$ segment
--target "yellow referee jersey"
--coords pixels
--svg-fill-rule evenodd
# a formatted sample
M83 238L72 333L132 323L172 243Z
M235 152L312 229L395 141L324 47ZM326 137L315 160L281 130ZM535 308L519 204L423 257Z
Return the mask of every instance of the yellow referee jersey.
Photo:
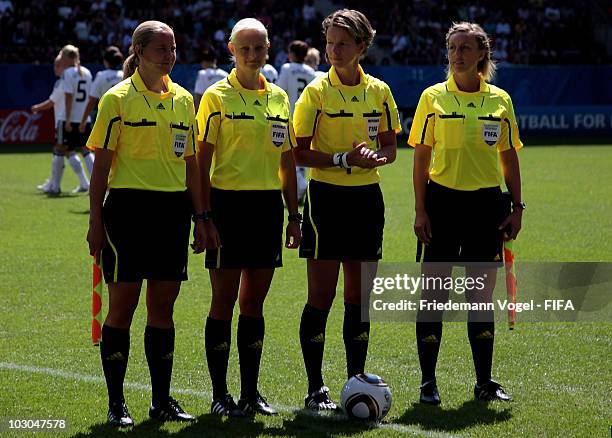
M439 184L456 190L474 190L502 185L502 177L498 162L498 153L512 148L520 149L523 145L520 139L511 98L504 90L487 83L481 79L479 92L470 93L460 91L452 76L445 82L436 84L426 89L422 94L416 110L408 141L409 145L423 144L433 148L430 179Z
M281 188L279 173L281 154L291 149L293 143L290 132L290 109L287 94L279 87L270 83L260 73L260 79L264 84L264 89L252 90L244 88L237 78L234 68L228 77L217 82L205 91L197 115L199 130L198 140L215 145L211 176L211 186L222 190L276 190Z
M195 119L193 99L189 92L171 81L168 76L163 77L169 92L160 94L148 91L137 70L131 77L120 82L105 93L100 102L97 118L86 146L91 149L107 149L115 151L108 182L109 188L131 188L169 192L186 190L186 168L184 157L195 154Z
M312 137L311 149L330 154L350 151L354 142L360 143L365 141L370 149L376 150L378 146L378 134L389 131L401 132L397 107L388 85L382 81L364 73L359 65L360 81L358 85L350 86L342 84L333 66L327 74L314 79L304 90L296 103L293 120L296 137ZM331 167L329 168L312 168L311 178L318 181L345 186L365 185L379 182L378 169L364 169L356 167L345 169Z

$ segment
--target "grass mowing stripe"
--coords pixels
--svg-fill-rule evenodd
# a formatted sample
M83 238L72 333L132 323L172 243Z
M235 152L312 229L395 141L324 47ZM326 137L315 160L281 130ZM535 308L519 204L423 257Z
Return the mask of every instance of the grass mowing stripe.
M65 370L3 362L0 362L0 369L48 375L75 381L80 381L90 383L99 383L103 384L106 380L102 377L77 373ZM399 432L412 434L416 436L425 436L435 438L441 438L460 437L457 435L452 435L444 433L431 431L426 431L416 427L411 427L403 425L388 423L369 423L374 428L381 428ZM274 405L278 410L285 413L294 414L298 412L303 415L307 415L334 422L349 421L346 417L335 415L328 416L319 414L312 411L296 407L280 405ZM172 392L179 394L186 394L202 398L211 398L211 393L207 391L200 391L186 388L176 388L172 387ZM133 382L125 382L124 387L132 389L151 392L151 387L149 384L145 384Z

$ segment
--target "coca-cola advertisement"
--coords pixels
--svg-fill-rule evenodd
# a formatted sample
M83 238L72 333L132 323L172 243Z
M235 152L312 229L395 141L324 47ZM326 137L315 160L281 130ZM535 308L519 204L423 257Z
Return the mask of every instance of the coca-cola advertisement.
M54 141L54 120L52 111L47 111L35 114L23 109L11 109L13 110L0 109L0 144L52 144Z

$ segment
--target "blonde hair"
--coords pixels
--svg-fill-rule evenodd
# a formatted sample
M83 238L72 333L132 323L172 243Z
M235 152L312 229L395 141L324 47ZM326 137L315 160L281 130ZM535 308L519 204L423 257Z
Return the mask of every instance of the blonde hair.
M80 63L80 57L79 50L75 45L68 44L63 47L60 51L60 55L62 58L66 58L70 60L77 69L80 76L84 76L83 75Z
M269 44L268 33L266 28L262 22L254 18L246 18L240 20L235 24L233 28L230 36L229 41L233 43L237 34L241 31L249 29L252 30L256 30L261 32L265 35L267 44Z
M139 58L138 51L133 48L142 49L148 45L157 32L173 32L172 28L166 24L159 21L151 20L140 23L133 32L132 39L132 43L129 49L129 55L124 62L123 67L123 77L127 78L133 75L139 64Z
M320 63L320 54L319 50L313 47L312 47L308 49L306 57L304 58L304 62L308 65L312 67L314 69L316 69Z
M342 9L334 12L327 16L322 23L322 30L325 37L327 30L331 27L337 27L345 29L350 34L357 44L364 43L366 47L362 56L366 55L368 48L372 45L376 32L372 27L369 21L365 15L359 11L348 9Z
M479 50L485 50L485 56L477 65L477 71L486 82L490 82L494 78L496 71L496 65L492 58L491 41L487 34L479 24L467 22L453 22L446 35L446 45L448 50L450 39L454 34L461 32L465 32L475 37L478 45ZM451 76L450 67L447 64L447 78Z

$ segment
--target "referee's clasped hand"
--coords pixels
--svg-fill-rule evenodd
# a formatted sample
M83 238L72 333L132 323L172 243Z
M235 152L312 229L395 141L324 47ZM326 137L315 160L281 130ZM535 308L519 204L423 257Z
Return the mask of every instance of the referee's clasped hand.
M287 225L286 230L286 240L285 244L286 248L293 249L298 248L301 242L302 235L300 227L299 222L290 221Z
M364 168L374 168L386 164L388 158L379 156L379 153L367 147L367 143L365 142L358 143L354 141L353 144L353 149L347 154L347 162L349 165Z

